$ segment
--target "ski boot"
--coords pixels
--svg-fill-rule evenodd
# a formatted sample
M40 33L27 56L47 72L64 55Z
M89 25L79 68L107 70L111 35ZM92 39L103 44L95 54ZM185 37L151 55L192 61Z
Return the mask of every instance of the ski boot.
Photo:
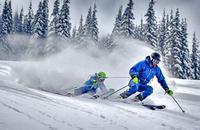
M133 98L132 101L135 102L139 102L143 100L143 98L141 94L139 94Z

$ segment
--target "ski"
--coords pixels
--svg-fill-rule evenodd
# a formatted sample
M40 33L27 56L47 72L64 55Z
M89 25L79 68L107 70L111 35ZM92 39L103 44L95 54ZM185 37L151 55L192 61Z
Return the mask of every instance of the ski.
M146 104L142 103L142 107L143 106L152 110L161 109L165 109L167 107L164 105L158 105Z
M100 98L104 99L104 97L111 93L115 91L114 89L112 89L108 90L108 91L104 93L99 95L95 95L91 97L91 99L95 99Z

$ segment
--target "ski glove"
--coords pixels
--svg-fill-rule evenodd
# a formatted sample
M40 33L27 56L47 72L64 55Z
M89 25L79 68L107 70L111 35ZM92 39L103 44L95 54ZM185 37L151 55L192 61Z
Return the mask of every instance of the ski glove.
M167 89L166 92L168 95L173 96L173 91L169 89Z
M132 81L136 84L140 83L139 82L139 79L135 76L132 76Z
M97 83L97 80L93 80L92 83L95 84Z

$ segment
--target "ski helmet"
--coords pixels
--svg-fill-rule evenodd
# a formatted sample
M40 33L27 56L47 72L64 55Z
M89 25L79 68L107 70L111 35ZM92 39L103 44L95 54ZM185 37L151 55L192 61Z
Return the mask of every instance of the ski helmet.
M161 61L161 57L159 53L155 52L154 51L151 55L152 61L154 59L160 61Z
M98 75L99 78L106 78L106 73L104 72L99 72Z

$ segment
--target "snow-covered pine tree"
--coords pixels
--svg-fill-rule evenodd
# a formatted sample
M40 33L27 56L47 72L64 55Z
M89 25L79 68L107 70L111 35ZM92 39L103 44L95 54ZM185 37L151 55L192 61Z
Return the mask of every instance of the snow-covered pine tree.
M37 38L42 38L42 39L47 37L48 33L48 12L49 14L48 5L48 0L44 0L44 1L39 3L38 9L36 15L35 14L34 25L34 37Z
M94 42L98 42L98 33L99 35L98 23L96 14L97 12L96 4L95 2L92 14L91 25L91 36L93 37L91 37Z
M4 4L2 15L2 37L6 37L9 33L9 28L10 24L9 21L10 23L9 18L9 7L7 1L8 0L6 0Z
M59 25L59 17L60 9L59 8L60 4L60 0L55 0L54 5L53 11L51 15L52 18L50 19L52 19L50 24L50 28L49 31L50 35L57 35L58 33L58 29L57 29Z
M0 16L0 39L2 35L2 24L3 26L2 19L2 15L1 15ZM0 15L1 13L0 11Z
M9 31L11 23L10 25L9 21L10 23L9 15L10 11L9 13L9 4L8 6L7 0L6 0L4 4L2 15L1 17L2 19L1 18L2 24L1 28L0 43L0 59L8 59L11 52L12 52L11 48L8 43L7 38L7 37L10 32Z
M184 21L182 18L181 27L181 46L182 44L181 53L181 58L180 58L182 63L181 65L183 69L182 79L183 77L183 79L187 79L191 78L191 63L189 50L187 38L188 35L187 30L187 25L186 18Z
M175 76L177 78L182 78L183 71L181 59L181 51L182 47L181 38L180 21L180 18L179 9L177 9L176 12L174 20L172 22L171 34L172 38L171 37L170 41L172 45L171 56L172 63L171 61L172 69L172 71L171 71L174 77Z
M42 2L40 2L38 6L38 9L35 15L34 22L34 33L33 37L35 38L39 38L43 36L41 36L42 34L42 11L43 5L42 7Z
M200 71L199 70L200 64L199 53L198 55L199 49L198 50L199 47L198 42L196 37L196 33L193 34L192 48L191 61L192 61L191 65L192 73L192 79L199 80L200 78Z
M84 35L84 31L83 22L83 18L81 14L80 22L77 32L77 42L80 43L83 41Z
M70 1L68 0L64 0L63 3L60 13L59 18L58 32L58 36L59 36L65 39L70 39L71 37L70 33L71 27L70 18L69 14L70 15L69 9L70 7L69 8Z
M23 33L23 23L24 19L23 8L22 8L20 12L18 23L18 33Z
M166 30L166 39L164 43L164 47L162 47L166 49L163 50L163 57L164 63L166 67L170 72L172 67L171 64L171 57L172 43L170 41L172 37L171 36L171 31L170 33L172 23L171 25L170 23L169 16L167 13L166 18L166 28L165 26Z
M28 15L26 15L24 16L23 27L23 31L26 35L28 31L27 24L28 26Z
M8 33L12 33L13 31L13 21L12 8L11 1L9 1L8 8Z
M138 39L139 37L139 40L144 41L145 41L145 24L143 22L143 18L141 18L141 21L139 26L138 29L139 33L138 31L139 35Z
M140 32L139 27L137 24L135 24L134 29L135 37L133 38L138 39L139 39L139 30Z
M32 35L34 30L34 24L33 26L34 20L34 15L32 7L32 2L30 2L28 13L27 20L27 32L26 33L30 35Z
M166 39L166 19L165 8L163 11L163 17L160 25L159 34L159 40L158 38L159 44L159 49L162 55L164 54L164 50L165 50L164 46Z
M154 9L155 1L153 0L151 0L149 4L149 7L146 14L145 13L146 21L146 39L148 43L156 49L158 49L158 44L157 29L157 23Z
M172 12L175 12L171 9L170 13L170 17L169 21L172 22L173 22L174 18L174 13Z
M112 32L111 37L116 38L120 36L121 36L121 28L122 18L122 14L123 6L121 5L118 12L117 16L115 20L115 24L113 29Z
M43 0L43 2L42 9L43 7L42 12L42 38L47 38L48 34L48 25L49 19L48 21L49 15L49 11L48 4L49 0Z
M18 11L16 11L14 17L13 26L13 30L16 34L17 33L19 29L18 26L19 20L19 16Z
M92 8L90 5L90 8L89 8L85 23L83 28L84 32L84 37L87 39L91 39L92 35L91 31L92 29Z
M134 6L133 0L129 0L129 3L128 3L124 13L123 12L121 27L122 32L122 36L127 37L135 38L134 26L133 21L135 18L134 19L133 8L133 4Z
M74 26L72 32L72 40L75 41L76 41L77 35L77 31L76 26Z

